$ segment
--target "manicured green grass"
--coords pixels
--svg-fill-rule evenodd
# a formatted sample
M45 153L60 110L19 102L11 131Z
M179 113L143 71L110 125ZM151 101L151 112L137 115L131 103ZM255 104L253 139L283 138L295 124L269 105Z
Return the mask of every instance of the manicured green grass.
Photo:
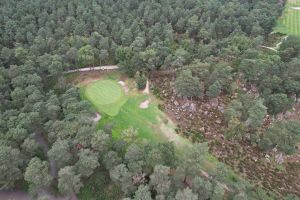
M289 35L300 35L300 10L295 9L292 7L300 7L300 0L288 0L282 16L278 19L277 24L277 25L274 29L275 32L277 32Z
M110 116L114 116L117 115L120 109L127 100L127 99L124 93L123 89L116 81L107 79L108 80L100 80L92 83L88 85L83 88L83 93L84 97L90 101L95 107L98 112L105 113Z
M166 141L166 137L165 139L160 132L159 128L160 122L159 117L162 117L163 113L159 110L156 104L150 103L149 107L145 109L141 109L139 106L142 102L149 98L147 95L138 95L134 96L131 96L126 103L122 107L117 115L115 116L104 115L97 126L100 128L107 124L113 124L113 137L117 139L120 135L121 131L132 127L138 130L140 139L147 139L151 141Z

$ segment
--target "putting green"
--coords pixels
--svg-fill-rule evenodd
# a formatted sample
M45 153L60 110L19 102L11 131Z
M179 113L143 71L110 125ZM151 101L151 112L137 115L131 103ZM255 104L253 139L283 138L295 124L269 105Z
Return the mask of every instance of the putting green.
M98 111L102 113L103 112L109 115L109 116L113 116L117 115L119 111L122 106L127 100L127 98L124 93L123 89L116 81L112 80L100 80L90 84L83 88L83 93L84 97L90 101Z

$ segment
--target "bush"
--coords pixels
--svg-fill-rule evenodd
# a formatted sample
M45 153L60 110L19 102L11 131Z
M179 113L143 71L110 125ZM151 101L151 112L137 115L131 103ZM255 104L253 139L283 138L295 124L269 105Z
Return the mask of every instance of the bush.
M147 79L144 74L143 74L139 72L137 72L135 76L135 79L137 86L138 89L141 90L145 88L147 83Z
M214 98L220 95L222 86L221 85L219 82L220 81L217 81L213 83L208 89L207 93L206 93L209 98Z
M267 130L259 144L260 147L265 150L271 149L275 147L279 150L287 154L292 154L296 150L296 146L300 140L300 121L285 121L277 123L275 125Z

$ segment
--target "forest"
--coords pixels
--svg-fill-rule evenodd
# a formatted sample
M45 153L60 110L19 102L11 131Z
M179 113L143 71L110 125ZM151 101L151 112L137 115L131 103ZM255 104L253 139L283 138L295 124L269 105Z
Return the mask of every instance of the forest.
M44 200L69 198L73 200L122 200L240 200L271 200L275 199L296 200L300 198L300 38L295 35L284 35L272 32L287 2L279 0L68 0L0 0L0 199L5 191L24 191L30 195L30 199ZM150 83L151 94L158 99L158 108L175 122L177 134L190 142L185 148L179 148L174 142L141 140L138 136L143 134L144 129L134 127L122 130L123 125L103 114L99 124L94 123L95 108L88 99L82 97L82 89L77 87L66 72L82 68L117 64L121 75L135 81L138 89L142 90ZM123 107L124 119L130 114ZM114 127L119 127L117 137ZM111 83L113 90L119 89ZM120 107L126 102L123 98ZM140 122L131 122L140 126ZM216 163L212 168L209 163Z

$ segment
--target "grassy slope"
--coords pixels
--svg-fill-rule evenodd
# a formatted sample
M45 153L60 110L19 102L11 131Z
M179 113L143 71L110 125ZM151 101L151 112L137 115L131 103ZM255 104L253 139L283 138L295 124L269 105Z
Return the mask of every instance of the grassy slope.
M274 29L275 32L277 32L289 35L300 35L300 10L293 9L290 7L300 7L300 0L288 0L282 16L278 19L277 24L277 25Z

